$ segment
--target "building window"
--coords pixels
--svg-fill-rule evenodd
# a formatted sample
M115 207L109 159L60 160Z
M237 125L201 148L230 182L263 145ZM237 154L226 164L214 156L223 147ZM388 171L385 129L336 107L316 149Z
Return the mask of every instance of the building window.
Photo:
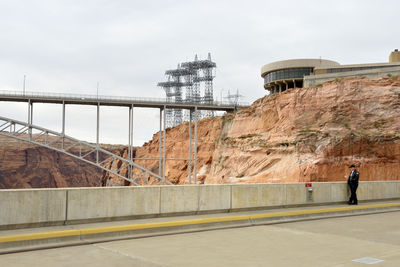
M267 73L264 77L264 83L267 84L277 80L294 79L304 78L304 76L312 74L313 70L313 68L289 68L291 69L286 69L274 71Z

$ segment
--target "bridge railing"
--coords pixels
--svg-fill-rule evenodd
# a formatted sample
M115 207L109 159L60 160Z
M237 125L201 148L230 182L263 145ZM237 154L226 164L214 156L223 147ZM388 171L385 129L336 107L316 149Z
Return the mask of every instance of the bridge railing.
M172 101L166 98L137 97L119 96L96 95L82 94L54 93L44 92L26 92L6 90L0 90L0 96L18 97L25 98L48 98L60 100L66 100L64 99L75 100L85 100L104 101L127 102L135 102L158 103L185 104L191 104L201 106L235 106L242 107L250 105L246 102L215 101L210 103L206 103L190 102L184 100L181 102Z

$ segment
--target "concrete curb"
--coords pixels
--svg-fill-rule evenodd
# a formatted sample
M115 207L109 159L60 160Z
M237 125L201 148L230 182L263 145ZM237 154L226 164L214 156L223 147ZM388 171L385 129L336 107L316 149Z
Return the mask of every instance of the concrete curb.
M355 215L389 211L390 210L400 210L400 202L396 203L391 203L330 208L296 210L280 212L274 212L258 214L229 216L184 220L150 223L116 226L101 227L82 229L58 231L15 235L3 236L0 237L0 254L19 252L40 249L76 245L82 245L124 239L146 237L160 235L226 228L250 226L308 219L317 219L348 215Z

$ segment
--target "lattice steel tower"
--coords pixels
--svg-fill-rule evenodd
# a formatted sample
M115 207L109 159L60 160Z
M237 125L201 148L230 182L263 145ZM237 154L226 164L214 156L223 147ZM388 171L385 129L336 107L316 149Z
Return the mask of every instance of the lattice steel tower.
M210 104L214 102L213 95L213 80L215 76L214 71L216 67L216 63L211 61L211 55L212 54L208 53L208 58L205 60L198 60L197 54L195 57L195 60L190 62L185 62L180 65L183 67L191 70L194 72L193 79L193 87L192 91L193 97L193 101L196 103L201 103ZM203 111L201 115L199 115L198 120L205 117L209 117L213 116L213 111ZM202 97L200 93L201 89L201 83L204 82L204 93Z
M167 101L194 103L213 104L213 88L214 70L217 64L211 61L211 55L209 52L207 60L199 60L196 54L194 61L186 62L179 64L177 68L178 69L168 70L164 73L168 78L167 82L161 82L157 84L164 89L166 93ZM185 120L189 120L189 112L184 113L179 109L166 109L166 128L173 127L180 124ZM204 111L201 113L193 114L197 120L206 117L210 117L214 115L213 111ZM182 88L186 86L185 99L183 99ZM201 84L204 83L204 95L201 94Z
M184 100L182 96L182 88L185 87L189 88L192 86L192 82L190 78L187 78L192 75L192 71L188 69L181 68L179 63L177 69L168 70L164 73L168 78L168 82L161 82L157 84L165 90L167 99L170 102L183 103ZM183 121L183 115L181 109L166 109L166 127L168 128L173 127L182 123Z
M225 98L229 100L227 101L231 104L238 105L239 99L243 97L244 96L239 94L239 92L238 88L236 94L231 94L229 90L228 89L228 94Z
M173 102L173 101L175 94L174 90L175 84L175 82L174 81L170 81L170 77L168 77L168 81L166 82L161 82L157 84L157 85L161 87L165 90L167 103L168 102ZM163 112L165 112L165 123L166 127L172 127L173 121L174 121L173 110L171 109L167 109Z
M215 63L211 61L211 55L212 54L208 53L208 57L207 62L205 62L203 70L202 68L203 74L203 78L205 82L204 101L204 103L213 103L214 100L213 95L213 80L215 76L213 73L214 68L217 67ZM214 116L214 112L212 111L205 111L204 113L204 117L210 117Z

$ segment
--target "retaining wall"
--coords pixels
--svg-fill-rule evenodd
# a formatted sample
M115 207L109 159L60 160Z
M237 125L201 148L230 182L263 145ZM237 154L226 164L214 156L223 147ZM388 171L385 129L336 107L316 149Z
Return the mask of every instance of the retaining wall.
M161 186L126 187L92 188L38 189L0 190L0 229L34 226L55 225L82 222L114 220L125 218L154 217L181 214L190 214L251 209L264 209L277 207L301 205L314 205L328 203L338 203L347 201L349 196L348 188L346 183L312 183L312 192L308 191L304 183L266 184L209 185ZM360 182L357 193L359 201L368 201L400 198L400 181L380 181L378 182Z

